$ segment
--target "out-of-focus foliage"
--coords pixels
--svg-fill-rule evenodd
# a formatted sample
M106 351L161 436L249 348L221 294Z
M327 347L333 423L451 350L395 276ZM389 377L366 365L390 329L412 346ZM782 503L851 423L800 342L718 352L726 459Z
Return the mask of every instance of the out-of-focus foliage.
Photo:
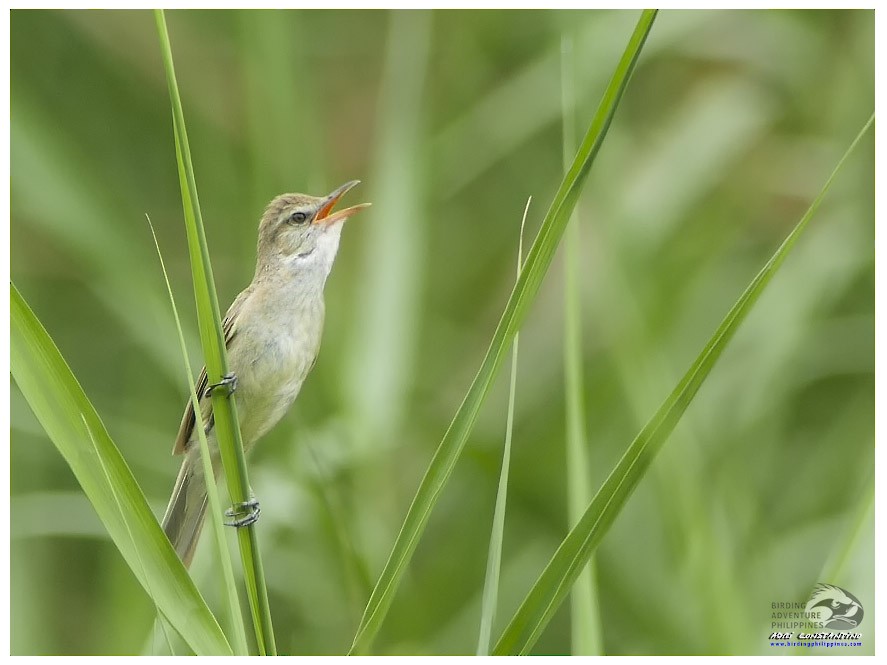
M283 653L344 653L428 461L480 362L511 287L520 216L528 194L535 197L527 232L537 226L561 176L559 46L564 32L575 42L577 124L585 126L637 17L637 12L561 11L310 11L196 12L167 13L217 286L224 307L252 276L256 225L263 204L282 191L325 192L355 176L374 208L349 222L327 293L327 326L322 354L295 407L252 456L251 481L264 509L259 529L279 651ZM873 651L873 524L865 510L873 489L873 155L870 135L845 168L802 241L739 333L597 553L601 618L606 653L767 653L773 602L804 601L813 582L833 582L851 590L866 607L863 653ZM592 486L596 488L742 290L803 212L874 105L874 12L664 12L660 14L580 204L586 403ZM175 333L144 212L154 221L183 313L193 304L165 85L152 17L148 12L13 12L11 21L12 277L65 356L158 513L166 503L178 463L168 455L186 397ZM11 397L12 653L162 652L162 638L151 635L153 608L103 530L68 470L13 385ZM382 653L471 653L474 649L502 441L507 381L502 378L429 525L375 647ZM497 624L507 620L566 532L561 270L552 270L521 334L514 444ZM565 605L536 647L538 653L568 653L570 620ZM199 552L193 570L204 593L219 607L213 560ZM194 318L188 324L192 358L200 357Z

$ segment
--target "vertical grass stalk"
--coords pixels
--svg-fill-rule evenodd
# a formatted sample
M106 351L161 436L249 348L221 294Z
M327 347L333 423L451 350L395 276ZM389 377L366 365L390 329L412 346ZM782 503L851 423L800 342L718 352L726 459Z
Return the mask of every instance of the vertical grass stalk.
M519 336L516 332L512 346L511 370L505 439L488 555L486 574L482 599L481 618L477 652L478 656L490 655L491 634L496 611L499 586L499 580L504 532L504 526L512 442ZM517 260L517 278L519 279L522 265L523 249L523 238L526 219L532 197L528 197L520 226Z
M565 236L564 289L564 351L566 446L566 475L568 522L571 528L576 525L592 498L587 447L587 432L584 405L580 258L580 233L577 204L569 221ZM603 655L603 649L594 561L592 556L571 591L571 646L573 655ZM575 126L575 79L572 40L564 35L561 44L562 113L564 171L569 168L571 156L576 149Z
M231 619L233 635L228 636L236 655L248 655L244 626L233 569L222 520L221 504L216 483L206 482L209 513L209 517L212 527L223 575L223 590ZM146 216L158 256L175 322L191 401L195 417L194 429L198 434L203 469L205 478L213 478L212 464L202 416L182 327L171 285L153 225Z
M155 17L171 101L177 161L188 240L201 340L209 384L218 383L228 372L225 342L199 202L181 102L176 80L170 43L163 10L155 10ZM215 429L230 498L235 504L245 502L250 495L244 452L237 418L236 401L221 391L215 391L212 397ZM246 587L251 609L258 651L262 655L277 655L272 626L266 586L255 527L250 525L237 530Z

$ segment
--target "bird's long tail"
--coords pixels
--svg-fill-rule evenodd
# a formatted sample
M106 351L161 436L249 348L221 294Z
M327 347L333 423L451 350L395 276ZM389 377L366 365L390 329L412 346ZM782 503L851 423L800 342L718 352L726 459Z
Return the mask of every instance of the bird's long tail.
M206 483L198 455L193 461L190 455L186 455L177 478L170 501L162 522L163 529L186 568L190 565L197 545L204 520L207 504Z

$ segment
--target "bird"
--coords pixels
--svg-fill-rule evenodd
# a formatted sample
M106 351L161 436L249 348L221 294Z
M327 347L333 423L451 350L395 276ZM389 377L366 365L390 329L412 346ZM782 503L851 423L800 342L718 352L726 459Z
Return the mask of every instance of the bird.
M235 393L244 451L248 452L290 409L315 362L320 348L325 309L323 291L336 255L345 220L371 204L364 203L333 212L338 200L360 182L353 179L322 198L293 192L277 196L267 205L259 223L255 274L249 286L236 297L222 321L230 373L219 384L209 385L205 366L199 376L196 390L216 482L223 470L215 434L211 395L214 389L224 388ZM189 567L198 542L207 507L207 485L200 456L193 405L189 399L173 446L173 454L184 457L161 525L184 566ZM228 524L241 527L258 517L258 502L252 502L246 518Z

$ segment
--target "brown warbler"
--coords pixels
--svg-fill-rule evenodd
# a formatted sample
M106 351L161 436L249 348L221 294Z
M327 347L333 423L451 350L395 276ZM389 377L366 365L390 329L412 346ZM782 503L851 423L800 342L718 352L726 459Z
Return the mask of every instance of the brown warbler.
M323 198L300 194L284 194L277 197L267 206L259 224L256 268L252 283L239 294L227 312L223 324L230 373L220 384L209 386L205 369L201 372L197 385L201 414L210 447L214 475L218 478L222 469L215 434L210 393L215 389L235 390L243 444L246 452L282 418L298 395L304 381L314 364L319 350L324 319L323 289L336 255L344 220L370 204L364 203L333 213L337 201L360 181L350 181ZM164 530L185 565L189 565L197 545L207 506L206 484L195 427L195 414L189 400L172 453L185 455L163 522ZM228 524L244 526L258 517L258 503L253 500L227 515L236 517L245 509L246 515Z

